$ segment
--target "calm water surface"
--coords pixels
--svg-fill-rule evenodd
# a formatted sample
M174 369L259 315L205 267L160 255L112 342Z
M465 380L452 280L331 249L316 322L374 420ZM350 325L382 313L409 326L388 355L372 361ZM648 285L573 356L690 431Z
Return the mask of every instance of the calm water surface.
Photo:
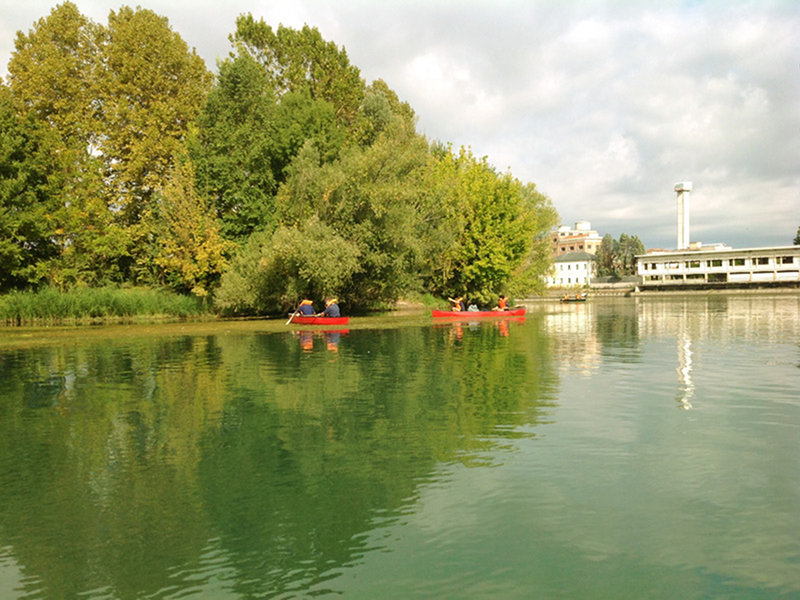
M0 349L0 597L5 598L662 598L799 598L800 582L800 296L699 298L695 299L627 299L532 307L525 320L435 325L428 319L396 318L376 329L364 318L344 332L291 331L256 323L245 329L184 327L181 333L100 336L81 334L43 345Z

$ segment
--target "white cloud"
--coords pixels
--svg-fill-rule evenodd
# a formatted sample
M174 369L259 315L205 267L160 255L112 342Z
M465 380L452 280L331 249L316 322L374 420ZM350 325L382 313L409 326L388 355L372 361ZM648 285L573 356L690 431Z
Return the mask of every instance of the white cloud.
M444 0L372 2L365 0L227 2L176 0L142 4L168 17L175 30L213 66L216 58L227 54L236 16L248 11L272 24L298 27L305 23L319 28L324 37L343 47L367 80L382 78L418 113L420 131L430 138L471 146L474 152L550 195L565 222L586 218L602 232L638 234L648 245L666 247L675 243L674 182L687 179L695 183L692 229L712 241L751 246L789 242L800 224L800 60L800 13L795 2L776 0L755 3L748 0L650 3L480 1L450 2ZM0 67L4 67L13 48L13 31L28 28L52 8L51 2L0 0ZM101 22L122 3L106 0L75 0L83 13Z

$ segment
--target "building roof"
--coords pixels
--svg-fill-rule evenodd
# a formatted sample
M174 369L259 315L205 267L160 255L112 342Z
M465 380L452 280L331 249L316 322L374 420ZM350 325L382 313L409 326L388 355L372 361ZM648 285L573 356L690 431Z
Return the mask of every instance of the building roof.
M727 247L723 249L717 248L685 249L654 252L643 255L636 255L636 259L655 259L661 257L681 257L714 256L723 256L729 254L734 254L738 255L765 252L789 252L799 250L800 246L774 246L770 247L766 247L744 248L738 249Z
M575 251L562 254L554 258L554 262L560 263L561 262L581 262L592 261L596 260L596 256L590 253L583 251Z

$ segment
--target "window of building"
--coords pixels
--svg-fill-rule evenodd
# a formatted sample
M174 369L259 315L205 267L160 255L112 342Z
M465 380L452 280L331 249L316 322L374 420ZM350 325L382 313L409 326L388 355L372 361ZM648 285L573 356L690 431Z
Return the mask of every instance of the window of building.
M688 268L700 268L700 261L698 260L694 260L692 261L687 261L686 266Z
M745 264L745 259L743 258L735 258L731 259L731 265L734 266L744 266Z
M665 264L666 268L673 269L680 267L678 262L668 262Z
M721 267L722 265L722 260L720 259L715 259L708 261L708 266L711 267Z
M778 258L779 265L780 264L794 264L794 257L790 256L783 256Z
M752 260L754 260L754 264L759 265L768 265L769 263L769 258L767 257L757 257Z

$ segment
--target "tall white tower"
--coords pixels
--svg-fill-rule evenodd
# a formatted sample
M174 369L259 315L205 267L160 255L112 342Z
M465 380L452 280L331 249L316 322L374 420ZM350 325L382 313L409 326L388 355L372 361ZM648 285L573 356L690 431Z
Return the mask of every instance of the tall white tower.
M692 182L684 181L675 184L674 189L677 194L677 250L689 248L690 242L690 193L692 190Z

